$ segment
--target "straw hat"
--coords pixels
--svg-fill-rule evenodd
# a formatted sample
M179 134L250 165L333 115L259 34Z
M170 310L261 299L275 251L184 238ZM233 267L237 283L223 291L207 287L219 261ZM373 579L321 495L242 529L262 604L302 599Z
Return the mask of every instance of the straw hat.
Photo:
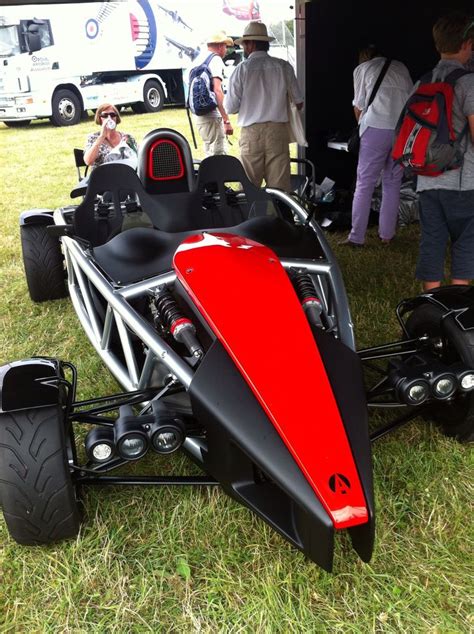
M262 41L271 42L276 38L268 36L267 28L264 23L255 21L251 21L246 27L242 37L235 39L235 43L238 45L245 41Z
M232 47L234 44L233 40L229 37L228 37L224 31L220 31L216 33L215 33L208 38L206 43L209 44L218 44L225 43L228 47Z

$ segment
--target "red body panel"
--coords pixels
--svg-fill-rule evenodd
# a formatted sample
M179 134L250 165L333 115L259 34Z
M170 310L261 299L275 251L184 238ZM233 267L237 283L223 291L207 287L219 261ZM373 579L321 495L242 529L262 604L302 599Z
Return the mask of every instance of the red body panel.
M177 276L214 332L236 364L330 516L336 528L340 529L368 522L367 507L352 454L326 372L304 312L288 277L275 254L265 246L235 235L203 233L189 238L182 243L173 258Z

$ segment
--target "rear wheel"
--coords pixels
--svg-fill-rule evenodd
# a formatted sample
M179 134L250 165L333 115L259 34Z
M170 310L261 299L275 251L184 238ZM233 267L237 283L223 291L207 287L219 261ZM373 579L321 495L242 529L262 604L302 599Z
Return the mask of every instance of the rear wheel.
M474 370L474 331L463 331L456 323L452 315L443 320L442 327L442 318L445 313L441 308L433 304L422 304L412 312L406 323L407 330L411 337L419 337L425 335L429 337L428 345L432 353L440 357L443 362L450 364L461 361ZM466 393L458 393L453 400L443 402L439 401L430 408L430 417L440 424L445 434L456 438L461 441L468 442L474 441L474 395L471 391Z
M31 299L36 302L58 299L67 296L67 291L65 280L65 271L63 258L58 238L50 236L45 225L24 225L20 228L23 259L26 279Z
M150 79L145 83L143 95L143 102L136 103L131 106L133 111L140 114L143 113L159 112L163 108L165 96L163 88L157 80Z
M82 115L82 110L79 98L74 92L66 89L62 89L55 92L52 99L52 113L51 120L54 125L59 126L69 126L78 124L80 122Z
M60 404L51 406L0 414L0 500L2 504L4 517L10 534L16 542L27 545L47 544L63 539L73 537L79 532L80 516L75 489L71 476L68 461L74 454L73 437L65 431L64 414Z

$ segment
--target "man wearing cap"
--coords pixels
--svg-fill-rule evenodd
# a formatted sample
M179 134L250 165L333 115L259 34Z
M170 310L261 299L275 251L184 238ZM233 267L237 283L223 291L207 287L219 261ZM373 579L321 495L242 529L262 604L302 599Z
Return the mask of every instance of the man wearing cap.
M238 122L242 128L240 142L241 160L249 178L256 186L260 187L264 178L267 187L279 188L286 191L290 191L290 166L288 124L288 97L301 109L303 105L303 97L297 82L293 68L287 61L268 55L269 44L274 38L268 36L267 29L264 23L252 21L247 26L242 37L234 41L243 47L245 60L237 66L230 78L224 105L228 113L239 113Z
M230 123L228 115L224 107L224 94L222 88L225 67L223 61L228 46L233 46L233 40L221 31L210 37L207 43L207 50L200 54L194 62L193 68L204 63L211 53L214 54L208 63L208 67L212 77L212 90L215 95L217 105L216 109L205 115L200 116L194 115L197 129L204 143L205 152L206 156L225 154L225 136L233 134L233 129Z

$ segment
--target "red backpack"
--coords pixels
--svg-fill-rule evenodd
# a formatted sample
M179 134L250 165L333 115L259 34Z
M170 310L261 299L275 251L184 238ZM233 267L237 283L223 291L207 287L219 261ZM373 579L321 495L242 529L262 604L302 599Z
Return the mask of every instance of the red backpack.
M464 153L459 145L467 130L467 122L461 133L456 137L452 121L452 111L454 96L454 87L457 80L470 71L462 69L455 69L442 81L432 82L433 72L422 77L416 90L409 98L401 114L395 133L395 140L391 157L412 175L437 176L448 170L459 168L462 162Z

